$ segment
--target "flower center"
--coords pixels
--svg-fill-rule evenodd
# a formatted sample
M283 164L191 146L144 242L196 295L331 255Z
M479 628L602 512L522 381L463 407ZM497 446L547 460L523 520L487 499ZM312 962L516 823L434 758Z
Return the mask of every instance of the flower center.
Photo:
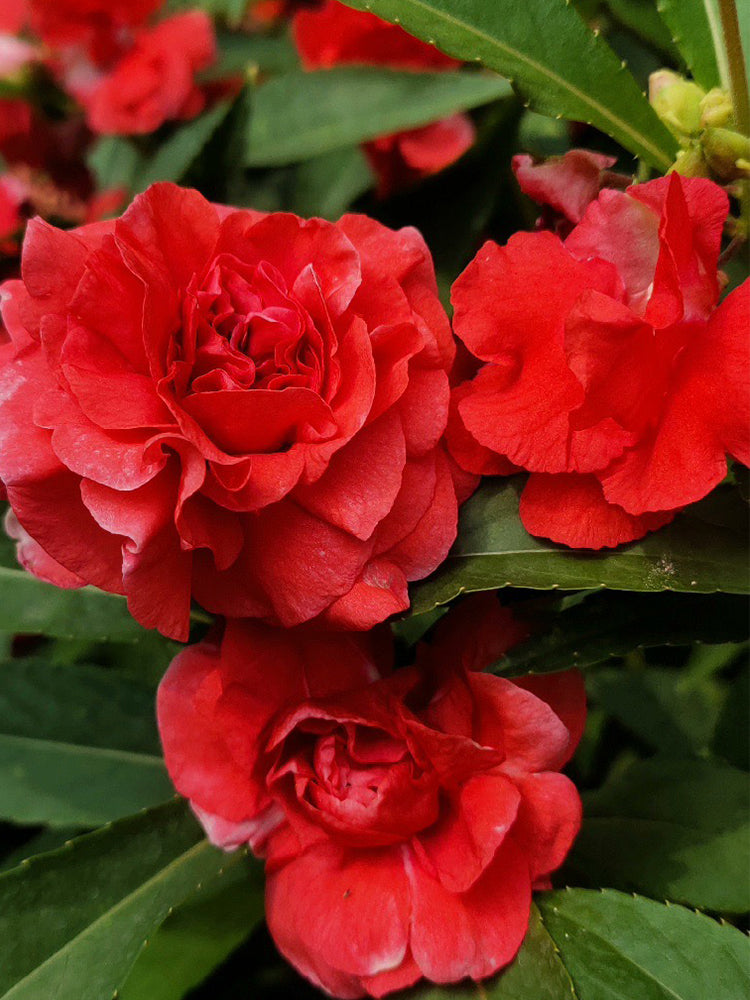
M405 740L378 729L356 724L311 720L298 726L287 742L276 775L294 775L294 798L308 816L347 843L373 846L399 842L433 823L438 815L438 787L432 770L421 767Z
M225 253L217 258L201 286L196 282L187 289L183 304L182 337L173 343L170 361L180 395L226 390L307 388L319 395L325 380L325 352L321 336L308 313L288 287L280 272L268 262L250 266Z

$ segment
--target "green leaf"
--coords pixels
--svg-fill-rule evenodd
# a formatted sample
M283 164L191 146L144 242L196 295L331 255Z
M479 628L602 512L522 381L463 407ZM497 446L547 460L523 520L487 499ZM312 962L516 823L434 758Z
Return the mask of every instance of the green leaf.
M382 135L418 127L457 112L511 96L512 91L506 82L493 75L476 72L450 73L415 73L376 68L341 67L336 69L309 73L297 72L285 74L259 86L256 91L246 161L249 166L272 166L295 162L363 142Z
M132 185L133 191L137 193L146 189L149 185L161 181L171 181L176 182L182 179L208 143L213 135L227 116L232 105L232 101L223 101L193 120L177 128L167 140L161 144L154 156L145 161L135 175Z
M528 535L520 520L517 503L526 478L518 476L487 481L460 511L458 538L448 559L432 578L412 589L412 610L417 615L452 600L460 594L509 586L537 589L581 589L608 588L619 590L747 593L750 588L750 569L746 557L748 542L747 510L735 489L720 489L705 500L688 508L670 525L638 541L609 552L591 552L569 549Z
M673 40L684 58L696 81L707 90L719 86L727 86L728 77L727 58L723 40L720 17L716 0L657 0L658 10L671 32Z
M593 884L643 892L648 895L717 911L740 913L750 909L750 883L747 877L747 859L750 854L750 791L746 773L725 765L703 760L678 760L655 758L633 763L622 772L614 774L601 790L584 796L585 822L573 849L573 865Z
M746 599L732 595L618 594L603 592L589 595L558 614L546 624L544 612L536 608L536 601L525 613L522 605L513 606L519 613L528 615L533 634L531 638L508 651L496 664L493 672L511 676L527 673L544 673L567 669L573 666L584 668L639 649L668 645L688 645L696 641L714 644L744 641L750 631Z
M15 634L40 634L57 638L82 638L100 641L136 642L144 633L143 628L130 616L124 598L88 587L77 590L64 590L45 583L23 570L0 567L0 631Z
M218 59L213 65L201 74L201 80L225 80L232 75L247 75L249 71L258 70L268 73L286 72L299 67L299 58L291 39L285 35L251 35L218 30L217 35Z
M730 763L746 771L750 771L750 714L747 709L750 702L750 666L746 664L732 684L715 728L712 747L714 753L724 758Z
M118 1000L181 1000L223 962L248 937L263 918L264 909L263 886L256 867L242 864L210 883L169 916L143 949L123 988L119 991Z
M61 850L34 858L0 876L0 996L5 1000L107 1000L122 986L145 942L172 909L182 903L202 883L238 861L240 856L229 859L203 839L201 830L184 803L173 802L78 838Z
M614 16L620 23L651 44L671 56L677 55L669 29L657 11L655 0L607 0L607 5Z
M652 165L666 170L674 158L675 142L654 113L632 76L602 39L589 30L575 9L563 0L526 0L500 3L483 0L345 0L350 7L369 11L391 22L397 21L409 32L461 60L480 63L508 78L537 111L593 124Z
M745 1000L750 989L750 942L739 930L689 910L615 892L574 889L540 895L538 903L545 926L554 940L581 1000Z
M129 191L133 188L134 180L139 171L143 169L144 155L131 140L121 136L101 136L93 143L87 156L87 164L96 177L98 189L124 188Z
M575 996L572 984L555 945L543 924L538 909L532 904L529 928L520 951L511 965L496 977L469 985L459 984L443 987L430 985L418 987L406 994L410 1000L574 1000Z
M153 694L147 689L99 668L79 666L55 667L40 662L19 660L3 664L0 670L0 818L26 824L43 823L55 826L96 826L166 800L174 793L161 757L154 716Z
M335 150L310 159L297 165L291 210L304 217L316 216L334 221L340 218L354 200L373 186L373 176L366 159L359 146L346 149Z
M707 750L716 725L721 705L721 692L717 685L708 678L697 682L685 671L650 667L640 671L609 669L596 671L587 677L587 689L595 704L600 706L654 750L667 754L683 755L694 754Z

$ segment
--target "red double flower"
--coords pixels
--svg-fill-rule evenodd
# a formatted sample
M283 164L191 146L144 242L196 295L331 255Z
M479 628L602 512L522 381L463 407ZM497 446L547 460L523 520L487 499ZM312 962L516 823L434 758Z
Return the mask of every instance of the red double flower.
M159 687L158 713L167 766L179 792L188 797L214 843L230 848L246 843L267 860L267 921L281 951L311 980L338 997L380 996L426 977L438 983L487 977L512 960L527 930L532 887L543 886L564 858L580 825L580 800L573 784L558 771L575 749L586 717L582 680L577 671L511 681L479 672L519 637L520 629L490 595L469 601L440 626L433 646L421 648L414 666L391 673L392 640L387 630L355 635L276 630L259 624L228 623L222 640L189 647L178 656Z

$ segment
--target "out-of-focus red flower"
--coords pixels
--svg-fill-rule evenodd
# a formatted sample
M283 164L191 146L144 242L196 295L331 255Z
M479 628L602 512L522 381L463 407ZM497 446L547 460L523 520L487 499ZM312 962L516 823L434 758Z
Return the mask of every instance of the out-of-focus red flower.
M461 467L477 473L507 473L519 467L532 473L521 499L520 516L529 531L575 547L600 548L630 541L668 522L681 508L705 496L726 474L726 453L746 463L750 460L750 341L747 335L750 283L746 282L719 306L718 252L729 199L713 182L671 175L624 191L603 190L564 243L553 233L516 234L504 248L488 242L454 285L455 330L483 365L474 379L455 389L448 444Z
M84 106L90 128L98 134L139 134L153 132L166 122L195 117L203 108L206 99L195 81L196 73L212 64L217 56L212 20L201 10L169 18L153 27L138 31L131 46L111 67L101 71L76 57L62 71L63 84Z
M431 46L411 36L398 26L390 24L370 13L356 11L334 0L327 0L320 9L301 11L295 15L293 23L294 38L304 66L309 69L325 69L340 65L353 64L391 67L395 69L433 71L456 69L460 63ZM421 128L379 138L365 145L365 151L378 176L378 191L385 196L422 178L438 172L453 163L472 146L476 130L468 116L461 114Z
M6 389L0 404L0 474L20 523L51 557L77 576L110 591L127 593L134 617L175 637L187 638L190 594L211 611L232 616L260 617L289 626L321 616L339 626L365 629L408 606L407 581L424 577L443 560L456 535L457 508L453 469L442 448L454 347L447 318L440 305L431 257L420 235L412 228L394 232L365 217L348 216L336 223L213 207L195 192L158 184L136 199L122 218L65 233L36 220L29 225L23 251L23 281L3 285L3 318L19 354L3 371Z
M23 222L21 207L25 200L25 190L22 184L15 178L9 175L2 175L0 179L0 253L11 253L17 248L16 238Z
M581 675L575 671L512 681L477 672L504 652L520 631L508 613L485 595L442 623L433 647L421 649L415 666L391 674L392 640L387 630L358 635L275 630L263 625L229 622L222 640L190 647L178 656L159 687L158 716L168 769L179 791L188 798L214 843L229 849L247 843L267 861L267 920L280 950L309 980L338 997L382 996L424 978L443 983L488 977L513 959L527 930L532 888L543 885L562 862L580 826L581 808L576 788L559 771L572 754L584 728L585 700Z
M385 197L424 178L438 173L459 159L474 143L475 131L470 118L464 114L456 114L440 121L418 128L382 137L365 144L365 153L378 178L378 195Z
M0 6L0 33L11 35L19 34L25 26L29 15L29 0L4 0Z
M72 46L81 46L96 63L108 61L129 43L132 31L142 26L162 4L163 0L27 0L31 28L46 44L53 48Z
M256 0L250 7L247 13L247 22L251 26L271 26L291 19L298 11L313 8L320 7L324 0Z

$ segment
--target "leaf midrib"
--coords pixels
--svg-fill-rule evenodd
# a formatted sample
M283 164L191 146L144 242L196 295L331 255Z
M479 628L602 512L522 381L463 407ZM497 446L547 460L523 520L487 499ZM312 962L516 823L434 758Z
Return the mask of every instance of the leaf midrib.
M578 922L568 914L563 914L558 910L555 914L556 918L577 931L581 931L590 937L602 943L606 950L633 966L646 978L650 980L663 990L666 996L672 997L676 1000L685 1000L684 994L678 994L663 982L652 972L641 965L633 958L629 956L608 939L602 936L585 924ZM554 935L548 930L554 942Z
M155 755L134 751L129 751L112 748L91 746L59 740L54 740L0 733L0 750L6 744L35 748L56 749L63 753L108 759L123 763L137 764L141 766L156 767L162 770L164 766L162 759Z
M153 886L163 880L178 866L191 860L207 849L213 849L207 840L202 840L171 861L154 875L101 914L80 932L55 951L21 979L14 983L7 992L3 994L0 1000L11 1000L21 987L27 987L52 963L65 957L72 947L88 936L105 921L116 916L118 912L151 890Z
M522 52L455 16L442 11L437 11L423 0L401 0L404 7L409 6L427 12L430 16L463 30L492 47L503 50L574 96L632 138L640 145L651 152L657 163L666 168L671 164L670 158L649 140L625 121L598 102L550 69Z

